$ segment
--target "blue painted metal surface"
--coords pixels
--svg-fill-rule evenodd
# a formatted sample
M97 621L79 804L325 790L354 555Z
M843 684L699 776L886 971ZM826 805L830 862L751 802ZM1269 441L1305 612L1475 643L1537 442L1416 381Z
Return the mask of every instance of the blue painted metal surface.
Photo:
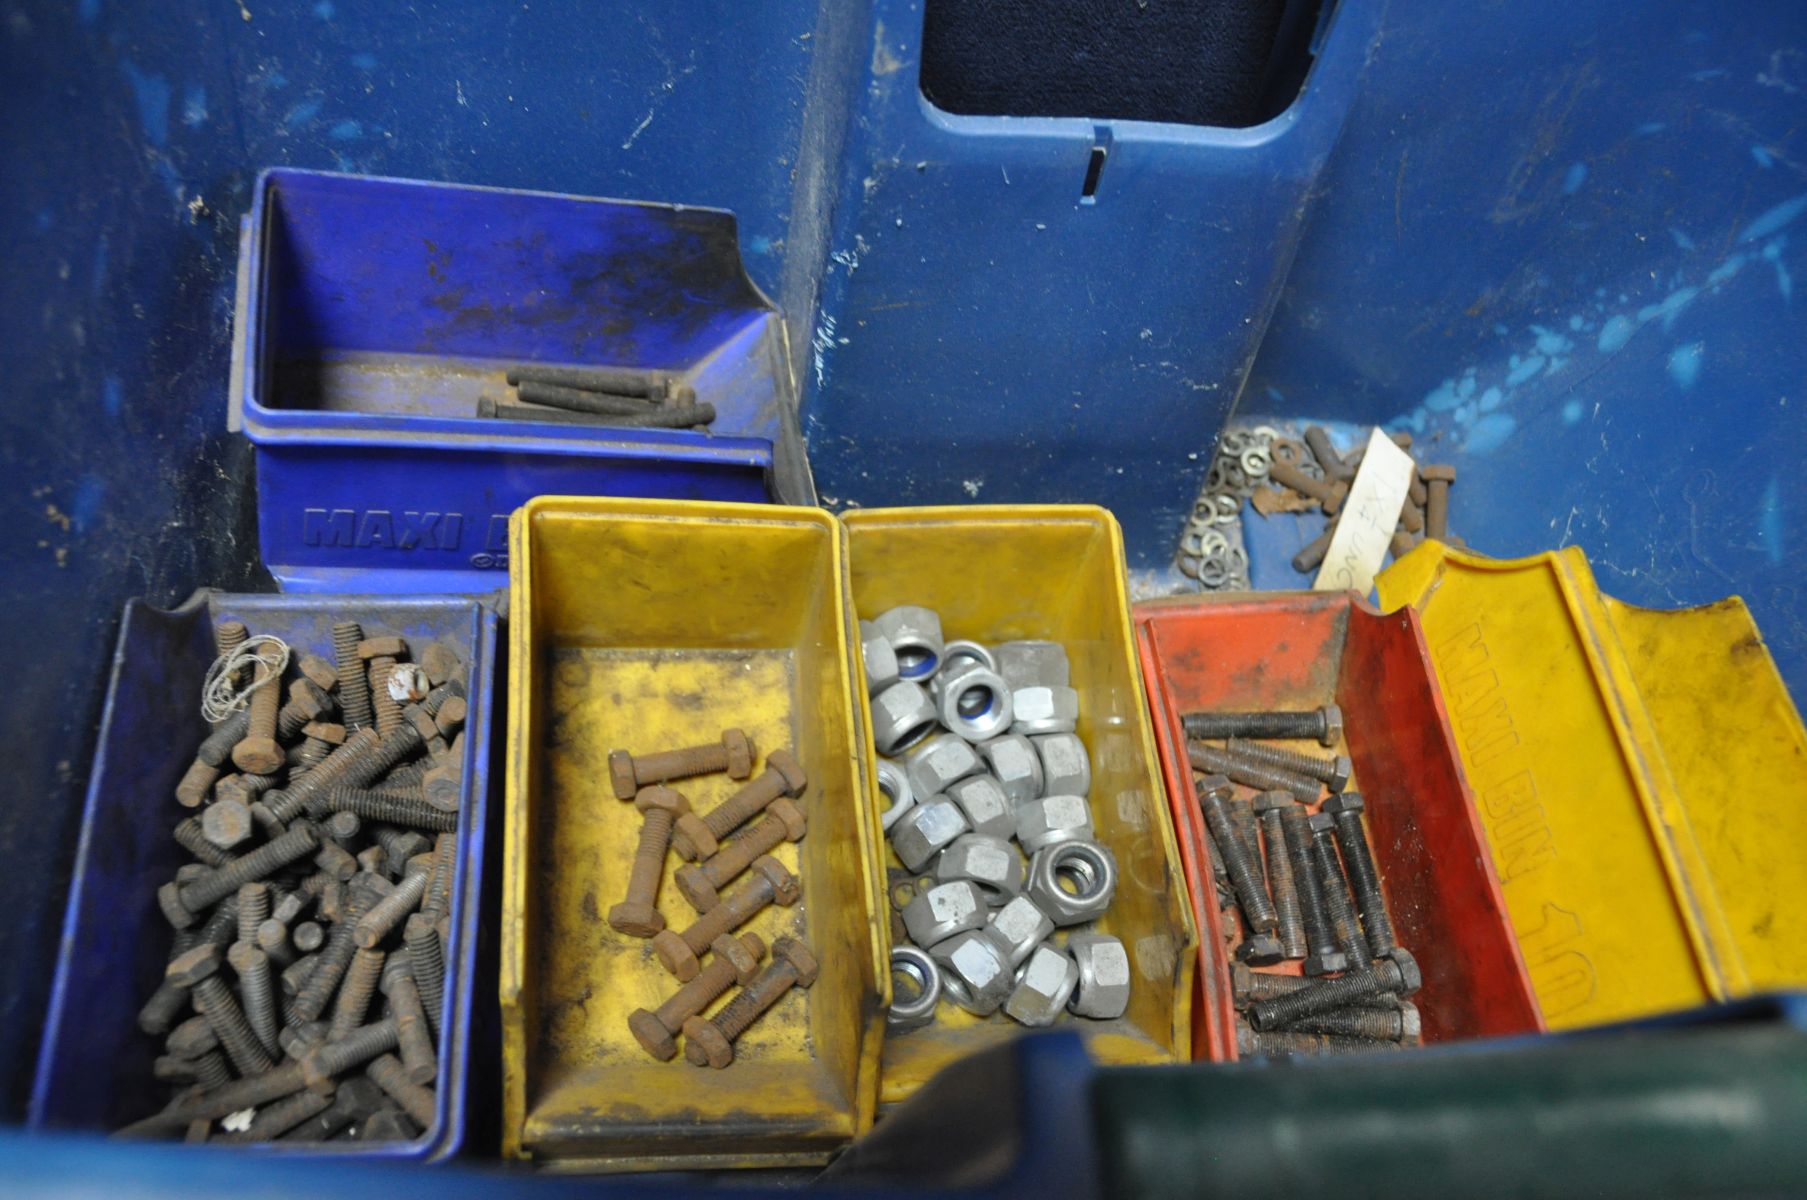
M276 634L298 653L332 654L331 624L350 618L371 631L399 634L417 646L440 639L457 649L467 665L467 716L457 875L454 879L444 1012L440 1027L436 1123L417 1143L393 1145L269 1143L259 1153L433 1160L456 1152L465 1137L467 1072L482 1049L472 1046L473 1004L493 1008L493 981L476 991L480 905L486 838L496 615L474 601L447 598L250 596L200 593L175 611L163 611L134 600L126 607L90 786L28 1120L32 1127L109 1131L153 1113L161 1102L150 1072L161 1041L138 1031L131 1019L160 980L173 936L153 896L187 857L169 834L180 813L172 792L207 726L194 705L214 649L214 626L239 619L255 632Z
M1510 557L1570 543L1584 546L1605 591L1633 603L1669 608L1743 594L1795 696L1807 696L1807 480L1797 461L1807 440L1807 293L1807 160L1798 129L1807 99L1807 8L1797 5L1735 6L1668 0L1640 6L1633 24L1611 7L1534 0L1490 6L1395 3L1347 124L1244 397L1242 414L1341 419L1413 430L1426 459L1456 464L1451 527L1484 552Z
M870 68L852 95L833 230L811 342L792 345L805 379L805 423L819 489L828 504L1090 501L1108 505L1122 522L1132 567L1169 561L1218 428L1233 404L1294 251L1319 170L1333 146L1379 23L1378 3L1346 2L1331 18L1305 94L1279 117L1249 130L1225 130L1123 121L963 117L936 111L918 91L921 7L910 0L879 0L858 42L859 61ZM1106 153L1094 196L1081 195L1095 147Z
M257 445L261 555L284 590L346 590L350 571L358 591L469 592L498 588L505 572L507 514L541 494L617 494L759 502L766 499L775 443L796 441L790 371L780 321L742 269L733 214L708 210L276 169L261 177L247 221L235 322L242 345L229 416ZM648 368L678 372L718 414L710 432L613 429L477 418L479 397L512 402L503 373L520 362Z

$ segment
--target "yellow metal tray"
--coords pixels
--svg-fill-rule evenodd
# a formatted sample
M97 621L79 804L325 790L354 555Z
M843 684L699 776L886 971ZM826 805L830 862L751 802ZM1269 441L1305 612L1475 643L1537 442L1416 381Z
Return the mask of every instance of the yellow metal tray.
M1190 1010L1196 938L1133 643L1120 530L1108 511L1090 506L975 506L851 511L843 515L851 595L857 612L868 617L898 604L920 604L939 611L946 635L989 642L1044 637L1066 645L1080 702L1079 733L1089 749L1093 768L1091 803L1098 840L1111 849L1120 865L1120 890L1098 927L1123 939L1135 972L1130 1009L1112 1022L1064 1016L1061 1023L1085 1035L1092 1057L1107 1065L1190 1060ZM886 1037L880 1103L897 1104L948 1063L1024 1030L1002 1014L978 1019L944 1002L932 1025ZM874 780L867 793L876 825L879 794ZM870 724L869 705L861 689L862 725ZM902 869L886 847L884 863Z
M1807 734L1758 631L1741 599L1676 611L1644 610L1601 595L1583 552L1574 547L1518 560L1491 560L1426 541L1376 580L1383 607L1417 607L1513 924L1548 1024L1558 1029L1608 1022L1807 982Z
M872 1123L889 978L876 816L868 799L864 736L856 731L841 541L834 519L820 510L757 505L541 497L515 513L511 530L510 688L501 974L504 1065L503 1145L506 1156L575 1171L817 1164ZM775 853L801 879L801 903L768 909L747 926L768 941L785 932L807 941L821 962L821 976L808 992L793 992L742 1036L732 1066L715 1071L649 1058L625 1027L631 1009L655 1007L679 985L656 961L647 941L615 933L603 919L624 889L641 817L608 788L607 754L617 747L643 752L710 741L728 725L744 728L762 753L793 746L810 779L800 801L810 822L806 838ZM674 784L699 811L711 807L740 784L717 775ZM671 927L682 929L695 917L669 879L658 904Z

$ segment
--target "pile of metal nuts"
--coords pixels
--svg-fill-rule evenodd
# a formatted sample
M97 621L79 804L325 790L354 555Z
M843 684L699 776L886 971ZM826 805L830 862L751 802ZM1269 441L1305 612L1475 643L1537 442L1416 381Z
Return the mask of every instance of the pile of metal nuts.
M515 389L519 404L500 403L487 397L478 400L478 417L564 424L651 428L705 428L717 417L713 404L698 403L695 389L670 372L625 367L571 367L519 363L506 372L506 382Z
M609 927L624 935L649 939L658 962L683 985L655 1009L636 1008L627 1018L628 1029L649 1055L663 1062L677 1058L681 1033L686 1061L698 1067L726 1068L735 1061L735 1040L794 989L808 989L818 976L818 963L805 943L788 935L773 939L771 963L761 968L767 945L754 932L733 933L770 906L793 906L801 895L800 881L769 852L806 836L807 820L795 801L807 785L807 776L791 749L773 750L756 777L757 748L741 729L729 728L715 742L640 756L618 748L609 755L610 780L616 798L633 803L642 819L624 898L607 913ZM665 783L714 773L746 782L728 798L699 816L686 798ZM683 932L670 929L656 905L671 853L685 861L673 874L674 884L698 916ZM702 1014L738 983L740 989L709 1018Z
M1049 641L1011 641L990 648L972 641L945 641L938 613L924 607L899 606L861 623L863 656L871 703L879 788L887 805L880 819L899 867L891 871L894 1000L888 1026L898 1033L930 1024L943 997L976 1017L1002 1012L1028 1026L1047 1026L1065 1012L1104 1020L1122 1016L1131 996L1127 951L1116 937L1082 928L1106 914L1117 888L1117 865L1110 851L1095 840L1088 799L1092 764L1077 730L1078 700L1064 647ZM1051 939L1057 929L1071 929L1062 947Z
M1209 836L1213 874L1225 942L1233 945L1232 986L1239 1015L1238 1050L1244 1055L1337 1055L1394 1049L1421 1041L1419 1013L1408 1000L1421 986L1420 970L1410 953L1398 944L1362 816L1365 801L1347 789L1352 769L1347 755L1320 756L1277 746L1264 739L1313 739L1332 749L1343 739L1341 713L1334 704L1306 712L1191 713L1183 716L1197 795ZM1283 964L1297 964L1299 975L1284 970Z
M122 1132L228 1143L413 1140L435 1124L438 1041L444 995L451 900L456 881L462 780L465 664L445 643L428 644L414 661L402 637L372 634L349 620L333 626L334 661L302 653L287 680L278 669L288 651L265 639L234 682L244 703L211 730L175 791L179 804L193 811L174 826L174 838L194 859L157 893L159 905L176 932L164 979L137 1016L142 1031L165 1042L153 1074L175 1090L166 1108ZM227 620L215 628L222 663L229 663L250 634L242 623Z

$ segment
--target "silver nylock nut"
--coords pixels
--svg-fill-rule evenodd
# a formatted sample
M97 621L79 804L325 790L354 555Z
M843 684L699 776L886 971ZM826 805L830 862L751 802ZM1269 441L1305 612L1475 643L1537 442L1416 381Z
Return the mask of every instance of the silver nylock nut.
M1014 988L1013 973L1008 963L1006 951L999 942L982 929L960 933L931 950L931 957L941 969L944 994L965 1010L979 1016L988 1016L1000 1007Z
M1092 839L1094 834L1090 810L1084 798L1076 795L1052 795L1018 806L1016 820L1016 836L1025 851L1032 855L1046 847L1059 843Z
M1020 640L1001 643L993 651L998 672L1012 689L1037 686L1048 687L1065 687L1070 685L1070 668L1066 651L1059 643L1042 640Z
M984 893L977 883L965 879L941 883L919 892L902 910L902 919L912 941L919 947L930 949L958 933L983 928L989 911Z
M1019 806L1042 795L1045 790L1041 760L1032 742L1022 735L1011 733L991 740L979 746L981 756L1012 802Z
M1082 740L1074 733L1042 735L1031 739L1036 748L1043 770L1045 792L1050 795L1065 794L1088 796L1091 780L1091 767L1087 750Z
M937 710L942 726L970 742L982 742L1008 731L1014 719L1014 710L1009 689L997 674L977 660L964 660L938 674Z
M953 734L939 733L916 746L905 759L905 767L912 789L919 799L944 793L953 782L982 771L982 764L971 745Z
M936 879L943 881L965 880L975 883L989 906L1001 906L1021 892L1024 879L1024 863L1016 848L1003 838L976 832L960 836L942 852L936 863Z
M873 623L891 645L898 662L900 675L904 680L926 681L939 667L944 651L944 640L939 615L926 607L904 605L892 608L874 618Z
M954 640L946 643L940 666L927 685L932 696L939 700L945 680L957 669L969 664L976 663L995 673L998 667L992 651L980 643L968 640Z
M1092 841L1071 841L1050 846L1038 852L1031 860L1024 892L1059 927L1075 926L1103 915L1108 909L1117 886L1117 868L1111 851Z
M1010 964L1013 969L1021 965L1054 930L1054 923L1028 897L1019 895L991 914L988 927L994 936L1007 946Z
M997 780L985 774L976 774L948 785L946 793L961 809L975 832L1005 839L1014 836L1016 825L1016 805L1012 803Z
M1073 732L1076 728L1079 708L1077 691L1069 687L1030 686L1013 690L1011 694L1013 710L1012 732L1033 735Z
M942 990L940 970L927 952L915 946L900 945L893 948L891 959L894 998L886 1018L889 1031L898 1032L923 1026L933 1021Z
M902 764L891 759L877 759L876 772L878 789L889 805L881 812L881 827L888 835L897 821L915 805L915 797Z
M918 801L916 805L895 823L890 834L892 847L900 861L911 871L918 871L924 868L934 856L968 829L967 823L957 806L943 796L930 796Z
M1037 1027L1051 1025L1065 1009L1079 981L1079 968L1067 953L1048 945L1038 946L1016 974L1016 986L1004 1005L1005 1013L1026 1026Z
M896 683L900 678L896 655L889 642L873 622L860 621L862 657L869 695L874 695Z
M872 697L871 707L874 745L881 755L901 752L928 737L935 730L937 717L933 701L919 684L904 679Z
M1067 948L1078 969L1078 984L1067 1007L1077 1015L1100 1019L1113 1019L1123 1015L1129 1002L1131 987L1131 971L1126 949L1118 938L1107 934L1076 932L1068 937Z

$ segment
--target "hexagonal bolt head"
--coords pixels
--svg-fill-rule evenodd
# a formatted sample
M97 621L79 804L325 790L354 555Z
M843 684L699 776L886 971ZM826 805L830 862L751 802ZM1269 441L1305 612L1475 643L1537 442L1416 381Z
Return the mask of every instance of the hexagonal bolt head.
M892 608L874 618L872 624L890 644L896 657L901 679L922 681L932 676L940 664L945 646L939 615L929 608L905 605Z
M201 821L203 834L207 841L223 850L230 850L250 838L253 831L249 806L240 800L220 799L202 811Z
M1413 955L1403 947L1397 945L1388 959L1398 968L1402 979L1402 985L1396 993L1402 997L1414 994L1421 988L1423 980L1421 971Z
M965 817L954 803L943 796L935 795L923 800L896 822L891 831L891 847L905 867L917 872L927 866L932 858L969 828Z
M1066 794L1082 796L1088 795L1091 781L1091 766L1088 753L1083 742L1075 733L1041 735L1032 739L1043 769L1044 792L1049 795Z
M1033 686L1012 691L1013 717L1012 732L1028 735L1040 735L1075 731L1079 712L1078 693L1070 687L1047 687Z
M1365 808L1364 797L1359 793L1340 793L1329 796L1320 806L1320 812L1334 816L1344 812L1361 813Z
M382 657L401 658L408 654L407 644L403 638L391 635L363 639L357 646L357 653L362 660L367 662L373 658Z
M1078 968L1078 984L1067 1007L1077 1015L1099 1019L1112 1019L1123 1016L1130 998L1131 972L1127 951L1120 939L1108 934L1077 932L1068 937L1067 948Z
M661 1061L669 1061L677 1057L678 1047L674 1037L652 1012L642 1007L634 1009L629 1015L626 1022L631 1034L648 1054Z
M961 836L944 849L935 864L936 878L943 882L966 880L977 885L989 906L996 907L1006 903L1021 892L1024 880L1024 862L1017 850L1006 838L975 832Z
M931 949L957 934L985 927L988 909L984 894L976 883L966 880L957 880L939 884L919 892L903 909L902 918L911 940L922 949Z
M1245 940L1237 947L1235 952L1237 959L1244 963L1255 966L1267 966L1276 964L1284 960L1285 955L1284 948L1277 937L1269 933L1256 933Z
M906 773L916 796L921 798L945 793L950 785L959 780L982 771L982 764L971 744L951 733L943 733L931 737L911 751L904 761Z
M991 914L988 927L994 937L1007 947L1010 966L1015 969L1028 959L1035 949L1053 933L1055 927L1053 922L1029 897L1018 895Z
M993 777L997 779L1014 805L1020 805L1043 795L1045 790L1041 758L1032 741L1022 734L1004 734L980 745L979 751Z
M1294 806L1297 802L1290 793L1282 791L1265 791L1257 794L1253 799L1252 805L1254 813L1259 817L1270 811L1282 811Z
M890 643L873 622L861 620L860 624L862 657L869 695L874 695L899 681L899 666L896 655Z
M1089 840L1058 843L1037 852L1031 861L1024 893L1060 928L1070 927L1103 915L1108 909L1116 889L1118 874L1114 857L1108 849Z
M1325 718L1325 726L1320 743L1327 748L1335 746L1343 740L1344 732L1344 723L1342 711L1337 704L1329 703L1322 707Z
M978 774L959 780L948 786L946 796L957 804L975 833L1006 839L1013 836L1016 828L1016 805L1012 803L999 782L988 775Z
M1016 985L1003 1007L1006 1014L1026 1026L1037 1027L1051 1025L1065 1009L1078 983L1080 969L1066 952L1045 944L1038 947L1016 973Z
M1016 819L1016 835L1024 850L1032 855L1043 849L1064 842L1093 840L1093 827L1089 805L1082 797L1075 795L1050 795L1018 807Z
M181 884L174 880L159 887L156 896L161 912L175 929L185 929L194 924L197 917L182 904L179 896Z
M202 980L218 973L226 956L218 944L207 942L188 950L169 962L165 974L165 979L179 987L192 988Z
M1059 643L1042 640L1018 640L999 644L993 652L998 672L1013 691L1028 687L1066 687L1070 685L1070 665L1065 649Z
M1010 995L1015 983L1006 948L986 931L972 930L957 935L931 950L931 956L941 970L944 994L965 1010L979 1016L987 1016L996 1011Z

